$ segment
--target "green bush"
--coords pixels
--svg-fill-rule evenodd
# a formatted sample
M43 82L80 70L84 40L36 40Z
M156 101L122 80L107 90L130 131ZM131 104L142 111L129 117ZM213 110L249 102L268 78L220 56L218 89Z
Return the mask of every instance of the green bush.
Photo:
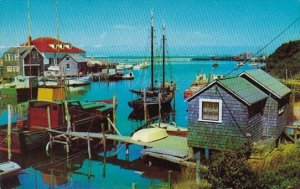
M224 188L228 187L235 188L253 188L253 182L257 179L255 174L252 170L250 166L248 165L247 160L249 156L249 152L252 148L248 145L244 145L246 146L236 149L229 149L223 152L213 155L209 163L208 170L207 178L210 183L212 183L214 188Z

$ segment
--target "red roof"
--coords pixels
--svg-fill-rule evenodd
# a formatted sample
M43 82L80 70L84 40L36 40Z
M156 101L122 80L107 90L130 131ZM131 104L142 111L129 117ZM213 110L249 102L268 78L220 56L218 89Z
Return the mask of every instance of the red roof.
M32 40L31 41L31 45L33 45L41 52L59 52L76 53L85 53L85 51L72 45L72 44L64 42L54 38L46 37L42 37ZM28 45L28 42L26 42L26 43L22 45ZM63 48L62 46L63 44ZM55 47L56 45L56 49Z

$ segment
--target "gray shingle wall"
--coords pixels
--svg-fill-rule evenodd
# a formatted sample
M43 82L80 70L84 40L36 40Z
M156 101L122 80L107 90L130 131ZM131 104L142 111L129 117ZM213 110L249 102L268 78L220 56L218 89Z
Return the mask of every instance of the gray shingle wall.
M284 110L283 113L278 115L278 121L276 135L275 135L277 139L284 131L285 131L286 127L289 123L288 124L290 112L290 104L288 103L286 103L283 107L279 108Z
M199 98L218 99L222 99L216 90L216 86L213 86L197 96L193 99L189 101L188 108L188 125L189 129L188 134L188 145L192 147L204 148L207 147L211 149L221 150L229 146L238 145L244 142L245 138L242 134L238 127L236 122L238 122L239 126L243 129L244 133L251 133L251 140L258 140L261 134L262 130L262 117L259 112L255 115L250 118L249 117L248 107L244 104L239 101L220 87L217 88L222 97L226 101L222 103L222 123L212 123L208 122L198 121L199 113ZM234 117L233 119L232 114Z
M275 137L277 129L277 125L278 107L278 101L276 100L271 96L269 96L266 103L264 110L264 119L263 117L264 124L263 131L263 135L268 137L269 136L273 136Z
M63 72L64 76L74 76L78 74L77 63L71 58L70 57L68 61L66 58L66 57L59 63L60 65L63 69L62 69L64 73ZM67 64L69 64L70 68L67 68Z

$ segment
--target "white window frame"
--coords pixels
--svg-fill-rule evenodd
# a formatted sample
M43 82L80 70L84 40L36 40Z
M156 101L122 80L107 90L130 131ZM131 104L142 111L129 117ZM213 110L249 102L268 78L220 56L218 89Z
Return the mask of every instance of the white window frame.
M199 101L199 116L198 121L209 122L218 123L222 123L222 100L216 99L210 99L200 98ZM204 102L215 102L219 103L219 114L218 118L219 118L217 121L211 120L202 119L202 103Z

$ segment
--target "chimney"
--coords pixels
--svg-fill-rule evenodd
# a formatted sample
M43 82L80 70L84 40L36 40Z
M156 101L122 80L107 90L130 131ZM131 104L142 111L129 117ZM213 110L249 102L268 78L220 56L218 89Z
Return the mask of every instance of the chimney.
M31 36L29 34L28 39L28 46L31 46Z

